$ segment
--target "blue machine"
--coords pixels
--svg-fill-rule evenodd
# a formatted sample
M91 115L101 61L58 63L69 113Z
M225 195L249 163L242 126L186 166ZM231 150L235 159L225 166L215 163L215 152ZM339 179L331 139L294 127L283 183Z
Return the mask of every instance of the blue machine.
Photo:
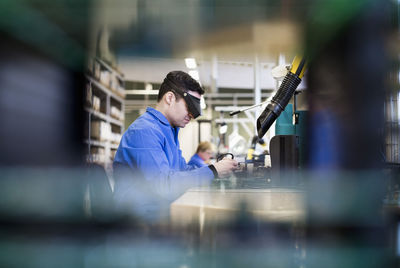
M275 132L276 136L289 136L291 135L296 136L296 143L295 147L297 148L298 159L298 163L299 167L302 167L304 163L305 143L306 131L307 115L307 111L300 111L298 110L293 112L293 104L288 104L285 109L276 120L275 128Z

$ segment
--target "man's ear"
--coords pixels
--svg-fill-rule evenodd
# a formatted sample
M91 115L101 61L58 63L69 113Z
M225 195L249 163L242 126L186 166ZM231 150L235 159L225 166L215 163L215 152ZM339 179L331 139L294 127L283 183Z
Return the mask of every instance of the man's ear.
M164 99L165 97L165 102L169 105L175 100L175 96L173 92L169 91L166 94L165 92Z

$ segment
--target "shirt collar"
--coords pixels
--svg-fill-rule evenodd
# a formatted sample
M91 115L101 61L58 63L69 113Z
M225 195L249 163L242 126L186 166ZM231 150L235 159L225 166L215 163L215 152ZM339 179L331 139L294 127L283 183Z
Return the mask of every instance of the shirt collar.
M151 107L147 107L146 112L150 113L152 115L156 118L162 123L165 124L163 125L171 126L169 122L165 116L159 111Z

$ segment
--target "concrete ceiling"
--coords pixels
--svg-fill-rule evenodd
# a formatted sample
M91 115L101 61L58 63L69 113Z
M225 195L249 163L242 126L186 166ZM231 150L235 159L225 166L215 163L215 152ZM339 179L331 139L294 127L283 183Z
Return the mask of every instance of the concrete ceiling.
M104 0L98 1L92 11L93 16L92 25L92 45L100 52L100 56L116 64L127 77L135 77L131 72L145 63L147 58L150 63L159 58L159 63L147 75L146 80L157 82L167 71L176 69L185 57L194 57L199 62L209 62L216 57L219 62L235 62L239 64L253 63L256 54L261 63L269 64L278 62L279 54L284 53L290 60L302 47L302 24L301 19L307 8L306 1L290 1L256 0L252 1L234 0L170 0L166 1L158 0Z

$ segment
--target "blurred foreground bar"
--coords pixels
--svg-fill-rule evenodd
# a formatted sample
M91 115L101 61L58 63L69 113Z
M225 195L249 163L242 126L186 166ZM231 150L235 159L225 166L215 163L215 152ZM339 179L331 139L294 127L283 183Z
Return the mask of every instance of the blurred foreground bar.
M308 76L310 103L310 117L308 131L308 173L305 177L307 184L307 267L393 267L396 258L391 252L388 233L390 223L384 221L383 206L385 178L382 155L383 146L385 77L387 72L388 61L385 44L390 22L389 3L385 1L314 1L313 16L309 17L306 48L310 61Z

